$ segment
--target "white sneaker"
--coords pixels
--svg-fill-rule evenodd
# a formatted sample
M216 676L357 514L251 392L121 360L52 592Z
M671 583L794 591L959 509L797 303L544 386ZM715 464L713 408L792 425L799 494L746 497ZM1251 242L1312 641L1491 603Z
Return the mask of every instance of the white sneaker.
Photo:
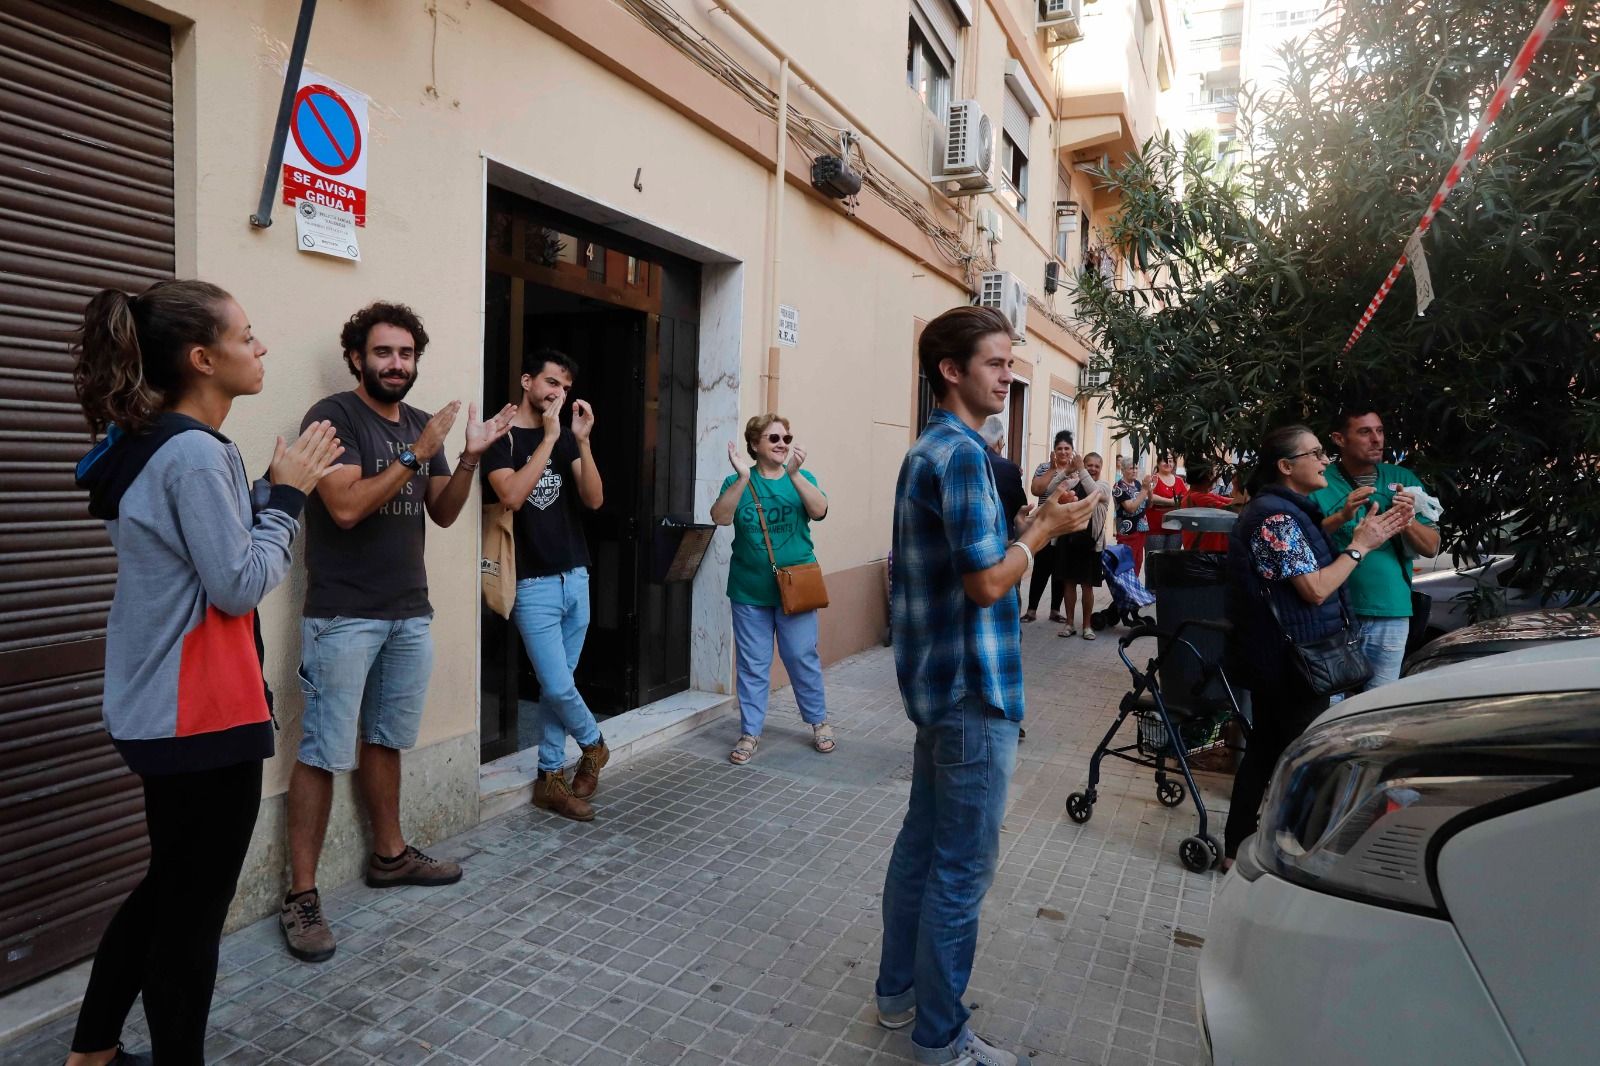
M961 1050L960 1056L951 1066L1017 1066L1019 1060L1015 1054L994 1047L973 1033Z
M887 1029L896 1030L903 1028L914 1021L916 1014L915 1004L903 1011L886 1013L880 1009L878 1013L878 1021L881 1026Z

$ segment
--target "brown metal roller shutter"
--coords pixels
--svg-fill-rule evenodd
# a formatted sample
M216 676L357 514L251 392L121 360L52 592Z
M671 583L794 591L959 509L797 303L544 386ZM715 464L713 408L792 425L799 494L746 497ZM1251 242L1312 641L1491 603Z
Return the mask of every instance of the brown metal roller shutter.
M171 38L167 26L99 0L0 0L0 235L0 853L8 867L0 888L0 992L90 955L115 906L142 874L147 852L139 780L127 770L100 726L105 624L116 577L116 560L101 523L88 517L85 497L73 485L73 465L91 443L73 392L67 337L95 289L113 286L136 292L174 270Z

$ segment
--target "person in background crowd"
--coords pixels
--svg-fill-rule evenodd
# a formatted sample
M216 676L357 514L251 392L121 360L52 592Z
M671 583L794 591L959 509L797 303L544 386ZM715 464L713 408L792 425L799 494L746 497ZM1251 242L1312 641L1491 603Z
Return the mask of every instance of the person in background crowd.
M1146 550L1178 549L1181 545L1180 536L1175 532L1165 532L1163 525L1163 519L1166 511L1182 506L1189 487L1184 478L1176 475L1173 452L1163 451L1158 454L1156 474L1150 486L1149 508L1146 516L1149 530L1146 540Z
M816 562L809 524L826 518L829 503L811 471L804 468L807 452L796 444L789 421L774 412L753 417L746 423L744 454L730 442L727 453L734 472L726 477L711 512L713 523L735 527L727 587L732 610L741 733L728 758L736 765L748 763L758 747L768 707L774 641L790 679L802 719L811 728L813 748L824 755L835 750L836 739L828 722L824 681L818 646L818 612L814 610L793 615L785 614L773 568ZM767 544L769 536L773 555L769 558Z
M1123 459L1119 479L1113 487L1113 503L1115 510L1115 535L1117 543L1128 546L1132 554L1135 578L1142 570L1148 525L1146 519L1153 475L1141 482L1138 477L1138 466L1132 459Z
M442 886L461 880L459 864L435 859L406 842L400 823L401 754L417 741L433 664L432 617L424 555L427 518L443 528L453 524L468 500L480 455L507 431L513 411L509 406L485 424L471 404L460 465L453 475L443 447L460 405L455 400L433 415L401 402L415 384L428 337L420 318L406 305L377 302L355 313L340 330L342 356L358 387L322 399L307 412L302 426L328 420L344 445L339 468L321 481L307 504L307 585L302 618L301 682L305 703L298 757L290 777L286 808L291 879L280 913L280 927L289 953L304 962L323 962L335 953L335 939L321 908L316 876L332 805L334 775L352 770L373 834L365 881L371 887Z
M512 618L540 685L538 763L532 805L578 822L595 818L591 799L610 753L594 716L573 679L590 623L589 556L581 518L583 509L596 510L603 504L603 484L590 444L596 416L587 401L573 400L570 428L561 426L560 416L577 374L577 365L567 354L548 348L525 353L520 381L522 394L507 436L485 456L484 470L491 489L502 504L512 509L518 580ZM579 744L580 756L570 784L564 774L568 734Z
M1349 548L1338 553L1323 531L1323 514L1311 497L1329 483L1323 473L1329 462L1315 434L1302 425L1291 425L1268 433L1257 451L1258 463L1249 482L1251 500L1230 533L1227 560L1230 619L1234 627L1229 639L1230 675L1251 693L1254 712L1249 742L1237 771L1225 831L1224 868L1230 866L1241 842L1256 830L1260 804L1277 759L1315 717L1329 706L1329 698L1315 694L1292 665L1286 644L1302 644L1332 635L1344 626L1345 584L1363 557L1400 532L1408 516L1396 509L1376 515L1370 505L1353 531Z
M1054 579L1055 559L1055 546L1052 542L1042 550L1034 561L1029 586L1027 607L1020 619L1023 623L1034 622L1047 581L1050 585L1050 622L1064 622L1069 619L1060 610L1064 591L1060 583ZM1073 448L1073 434L1068 430L1061 430L1054 434L1051 457L1034 469L1029 489L1038 501L1043 501L1050 482L1057 474L1082 467Z
M332 469L341 449L328 421L312 421L291 446L279 439L264 482L250 483L237 447L220 432L235 399L262 391L266 352L239 303L217 286L195 280L158 282L137 296L105 289L89 300L75 346L74 385L92 432L107 434L77 465L78 484L90 492L90 514L105 522L120 564L107 624L103 717L116 748L142 782L150 853L148 871L112 916L96 952L67 1061L70 1066L197 1066L202 1063L222 929L254 829L260 803L263 762L275 752L270 694L263 680L256 607L286 577L305 495ZM141 995L155 1056L126 1052L118 1042L129 1011Z
M1365 556L1348 584L1351 609L1361 623L1361 647L1374 671L1367 690L1398 680L1405 655L1412 614L1412 556L1436 557L1440 549L1440 533L1431 520L1415 514L1415 499L1405 489L1423 484L1408 468L1384 462L1385 433L1381 415L1369 409L1353 408L1337 415L1331 437L1340 458L1327 469L1327 485L1312 497L1328 516L1323 525L1338 550L1349 546L1363 506L1374 502L1380 510L1397 509L1407 516L1402 536L1387 542Z
M930 321L918 341L919 364L939 403L901 465L894 510L892 606L897 679L916 738L908 809L888 865L882 902L884 929L876 992L879 1024L895 1030L911 1024L914 1061L932 1066L1016 1066L1018 1058L973 1034L963 997L974 959L982 900L994 876L1008 784L1016 762L1017 731L1024 712L1017 599L1012 591L1048 538L1087 527L1098 501L1042 500L1011 540L978 430L987 416L1002 411L1012 380L1012 345L1008 320L993 308L964 305Z
M1184 507L1203 507L1228 509L1236 505L1232 495L1223 495L1214 488L1217 484L1215 467L1208 461L1195 461L1188 470L1193 486L1204 486L1204 488L1192 488L1184 498ZM1228 534L1224 532L1199 532L1184 530L1181 534L1181 544L1184 549L1208 552L1227 552Z
M1055 581L1063 589L1064 612L1067 622L1057 636L1066 637L1080 635L1085 640L1094 640L1098 637L1092 625L1095 591L1102 582L1102 569L1099 554L1103 547L1112 492L1111 486L1099 480L1103 464L1102 456L1092 452L1082 458L1081 475L1074 480L1071 473L1057 475L1049 489L1052 493L1068 487L1079 499L1094 497L1100 501L1086 529L1059 538L1056 545L1055 562ZM1081 599L1081 630L1071 625Z
M993 472L1003 511L1014 529L1027 505L1028 497L1023 485L1022 473L1019 467L1003 454L1006 432L1005 422L1001 415L994 415L986 419L980 431L988 449L986 456Z

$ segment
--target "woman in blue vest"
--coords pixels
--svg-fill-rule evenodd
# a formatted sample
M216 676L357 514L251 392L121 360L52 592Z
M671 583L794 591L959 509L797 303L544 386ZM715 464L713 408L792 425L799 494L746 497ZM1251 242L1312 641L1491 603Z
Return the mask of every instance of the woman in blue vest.
M1348 615L1343 587L1363 554L1381 545L1401 530L1406 522L1401 512L1368 513L1355 530L1350 549L1337 554L1322 529L1323 513L1308 497L1328 484L1323 472L1330 462L1316 435L1302 424L1272 430L1262 442L1250 481L1250 499L1229 537L1228 570L1232 633L1230 674L1251 693L1254 723L1246 752L1237 771L1225 832L1223 868L1230 866L1241 842L1256 830L1260 804L1278 757L1329 704L1329 697L1314 694L1292 665L1283 645L1320 639L1339 631Z

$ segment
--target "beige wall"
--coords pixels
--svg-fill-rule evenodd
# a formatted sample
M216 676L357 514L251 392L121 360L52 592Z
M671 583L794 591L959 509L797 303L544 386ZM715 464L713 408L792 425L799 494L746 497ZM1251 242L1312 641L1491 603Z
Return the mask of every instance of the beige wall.
M426 408L480 394L484 170L486 155L746 263L741 325L740 414L747 417L765 404L761 383L770 174L751 145L772 144L771 124L740 103L714 118L688 116L535 27L526 16L535 9L568 20L576 34L616 14L603 0L551 0L529 5L440 0L435 15L426 5L322 5L307 58L310 68L371 95L369 222L360 235L364 262L351 264L297 252L291 209L278 204L270 230L250 227L297 10L287 2L170 0L164 8L136 5L176 24L180 270L219 282L237 295L269 349L266 394L241 401L225 426L254 470L264 467L275 435L291 435L313 401L352 384L336 348L339 325L352 311L378 297L408 301L425 317L432 338L412 400ZM829 518L815 530L819 554L845 596L823 639L831 658L859 649L882 632L876 588L888 543L894 479L911 434L912 323L970 299L957 269L904 241L892 240L792 184L787 189L779 297L801 312L801 345L781 354L781 402L833 502ZM745 0L744 8L898 152L915 162L928 157L932 125L904 80L905 4L830 0ZM477 730L477 522L472 508L449 531L430 526L428 555L437 655L422 745ZM299 569L263 606L268 678L280 697L281 753L268 770L268 794L283 790L299 734L298 621L305 576ZM1009 217L998 262L1038 293L1054 236L1055 160L1050 122L1034 120L1030 218ZM990 1L973 0L979 24L969 37L956 94L968 83L999 126L1005 59L1019 48L1040 48L1026 0L1002 0L1026 35L1010 37ZM1086 350L1032 311L1037 326L1018 356L1030 380L1030 459L1047 447L1050 375L1074 381ZM752 69L771 75L777 63L724 16L673 2ZM950 202L875 154L944 221L974 236L969 212L995 198ZM658 42L643 78L681 78L682 60ZM837 120L813 95L797 89L794 103L821 117ZM1092 202L1082 176L1073 180L1080 202ZM883 210L863 196L862 219Z

